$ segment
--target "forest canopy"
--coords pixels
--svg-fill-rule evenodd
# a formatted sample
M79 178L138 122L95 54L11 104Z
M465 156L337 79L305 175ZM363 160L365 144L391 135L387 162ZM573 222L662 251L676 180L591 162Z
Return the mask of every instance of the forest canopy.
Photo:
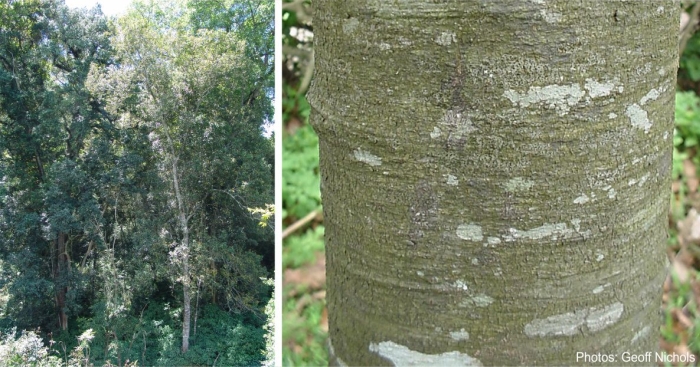
M270 0L180 0L136 1L123 16L108 19L99 9L71 9L60 0L7 0L0 3L0 357L20 365L40 359L58 364L70 358L99 365L260 365L271 359L272 275L274 264L274 182L274 143L264 132L271 122L274 79L274 3Z

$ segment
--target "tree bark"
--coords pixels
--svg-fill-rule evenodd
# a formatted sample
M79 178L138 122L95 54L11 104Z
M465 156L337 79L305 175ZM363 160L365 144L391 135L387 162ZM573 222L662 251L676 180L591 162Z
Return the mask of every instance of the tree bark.
M567 0L443 1L408 0L400 2L331 0L315 3L315 78L308 97L313 108L311 120L319 136L326 248L331 365L514 365L564 365L592 363L577 358L577 353L613 355L620 364L623 352L637 353L657 350L661 286L664 276L672 144L679 8L679 1L571 1Z
M67 273L69 270L70 262L66 247L67 234L63 233L59 233L55 241L56 245L56 263L54 277L56 292L55 296L58 315L58 319L61 330L67 330L68 326L68 322L66 310L66 297L68 289L66 282Z
M174 150L174 145L166 126L164 127L171 155L172 173L174 189L178 208L178 219L182 235L181 245L182 253L182 263L183 273L182 277L183 293L183 320L182 341L181 352L186 353L189 348L190 322L191 318L191 304L189 258L189 219L187 215L182 194L180 188L180 182L178 172L178 158Z

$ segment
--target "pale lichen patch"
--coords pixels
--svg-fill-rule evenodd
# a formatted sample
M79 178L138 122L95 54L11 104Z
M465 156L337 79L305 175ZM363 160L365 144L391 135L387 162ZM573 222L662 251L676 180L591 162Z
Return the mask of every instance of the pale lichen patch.
M441 34L436 37L435 42L440 45L445 46L449 46L451 43L456 42L456 34L448 31L449 32L441 32Z
M612 112L608 114L608 118L611 119L615 119L617 116L618 115L613 112Z
M631 340L632 345L633 344L636 343L639 339L647 335L651 329L649 326L645 326L635 334Z
M458 331L456 331L450 332L450 337L455 340L459 341L464 340L468 340L469 338L469 333L463 328L462 328Z
M494 300L494 299L484 294L479 294L472 297L470 297L476 307L486 307L495 301Z
M430 135L432 139L436 139L440 137L441 135L441 131L438 127L434 127L433 131L430 134Z
M579 328L583 325L585 316L585 311L577 311L558 315L551 316L544 319L536 319L526 325L524 329L525 334L529 336L565 335L574 335L579 332Z
M576 204L584 204L590 201L590 199L586 194L582 194L582 195L576 198L573 202Z
M513 228L509 229L510 234L503 237L507 242L515 241L516 239L523 238L537 240L550 236L555 237L561 235L565 237L572 235L574 231L567 227L566 223L557 223L555 224L545 224L542 226L528 230L520 230Z
M608 198L610 199L614 199L616 196L616 190L614 188L610 188L608 191Z
M645 133L648 133L652 125L653 124L649 121L647 112L641 108L638 104L635 103L627 107L626 114L630 120L631 125L636 128L643 129Z
M649 178L651 176L648 173L641 177L641 179L639 181L638 186L642 187Z
M389 341L385 341L378 344L370 343L369 350L392 362L396 366L446 366L465 367L484 366L479 360L459 351L446 352L441 354L425 354L412 350L405 346Z
M606 81L600 82L590 78L585 81L584 87L586 91L582 90L580 84L561 85L557 84L540 87L536 86L530 87L526 93L520 93L514 90L509 90L504 92L503 96L510 100L513 105L518 105L521 107L527 107L533 104L542 103L548 108L556 109L560 115L564 115L568 113L570 108L581 102L588 91L588 97L585 98L584 102L589 103L591 98L596 98L609 96L615 87L616 81ZM558 13L547 12L541 9L541 13L546 21L551 23L558 22L562 15ZM617 91L622 93L624 86L618 86Z
M447 185L456 186L457 186L459 182L456 176L449 174L447 176L446 174L447 182L446 180Z
M506 192L513 192L526 191L534 186L534 181L520 177L516 177L509 180L504 186Z
M566 85L559 85L555 84L542 87L530 87L526 93L519 93L514 90L509 90L504 92L504 96L508 99L515 105L526 108L533 104L542 103L549 108L556 109L560 115L564 115L569 112L571 106L575 106L583 97L585 93L578 84Z
M593 289L592 292L594 294L598 294L604 291L604 289L611 286L611 283L608 283L601 285Z
M645 104L649 101L651 100L655 100L659 97L660 93L660 91L656 89L651 89L645 96L641 98L640 102L640 106Z
M476 131L477 129L472 123L471 119L467 116L463 115L461 112L457 112L452 110L448 110L445 114L442 119L439 123L449 131L451 130L450 137L455 140L459 140L470 133Z
M605 257L603 253L599 252L597 252L596 257L596 261L598 262L602 261Z
M556 23L557 23L561 20L562 16L562 14L557 12L551 12L541 8L540 13L541 15L546 22L551 24Z
M580 230L580 226L581 220L577 218L576 219L572 219L571 222L574 227L574 228L578 233Z
M586 326L592 331L599 331L613 324L619 320L624 310L624 306L620 301L600 309L591 309L587 318L586 319Z
M451 284L452 286L452 287L460 289L466 291L468 291L468 285L462 280L458 280Z
M378 166L382 164L382 159L375 155L361 149L362 148L358 148L353 152L356 160L367 164L371 166Z
M501 242L500 238L496 237L488 237L487 239L487 243L492 246L494 246L500 244Z
M581 332L584 325L592 332L600 331L617 322L620 318L624 310L624 304L617 302L601 308L593 307L586 309L551 316L544 319L536 319L526 325L524 329L525 334L529 336L560 336L564 335L569 336L578 334Z
M615 85L614 83L609 81L601 83L589 78L588 80L587 78L584 87L588 92L592 99L594 98L611 95L610 94Z
M474 224L462 224L458 226L456 232L457 236L462 239L472 241L481 241L483 238L482 228L478 225Z

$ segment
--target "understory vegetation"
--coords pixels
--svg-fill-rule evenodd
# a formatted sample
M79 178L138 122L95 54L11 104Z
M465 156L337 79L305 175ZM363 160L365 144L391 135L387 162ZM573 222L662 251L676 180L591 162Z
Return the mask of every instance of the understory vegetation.
M313 70L313 38L309 2L301 0L283 3L283 112L283 167L283 223L285 227L283 234L283 336L283 365L288 366L302 365L319 366L328 364L326 345L328 321L325 299L325 256L323 238L324 231L320 193L320 180L318 156L318 139L308 122L310 107L305 97Z
M122 366L251 366L272 364L274 249L274 138L268 135L273 113L272 98L274 85L273 0L135 0L124 15L107 18L99 9L69 9L62 0L11 0L0 2L0 360L2 365L71 366L101 365Z

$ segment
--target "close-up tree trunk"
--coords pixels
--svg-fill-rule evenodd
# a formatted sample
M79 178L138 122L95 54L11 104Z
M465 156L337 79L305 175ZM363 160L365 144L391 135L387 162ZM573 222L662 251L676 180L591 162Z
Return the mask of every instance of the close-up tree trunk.
M664 278L673 130L674 91L678 58L679 1L455 1L439 2L416 0L400 2L331 0L314 3L315 73L308 97L312 107L311 122L319 136L321 183L324 210L331 365L552 365L591 364L576 353L611 355L620 364L623 352L637 354L658 350L662 282Z

